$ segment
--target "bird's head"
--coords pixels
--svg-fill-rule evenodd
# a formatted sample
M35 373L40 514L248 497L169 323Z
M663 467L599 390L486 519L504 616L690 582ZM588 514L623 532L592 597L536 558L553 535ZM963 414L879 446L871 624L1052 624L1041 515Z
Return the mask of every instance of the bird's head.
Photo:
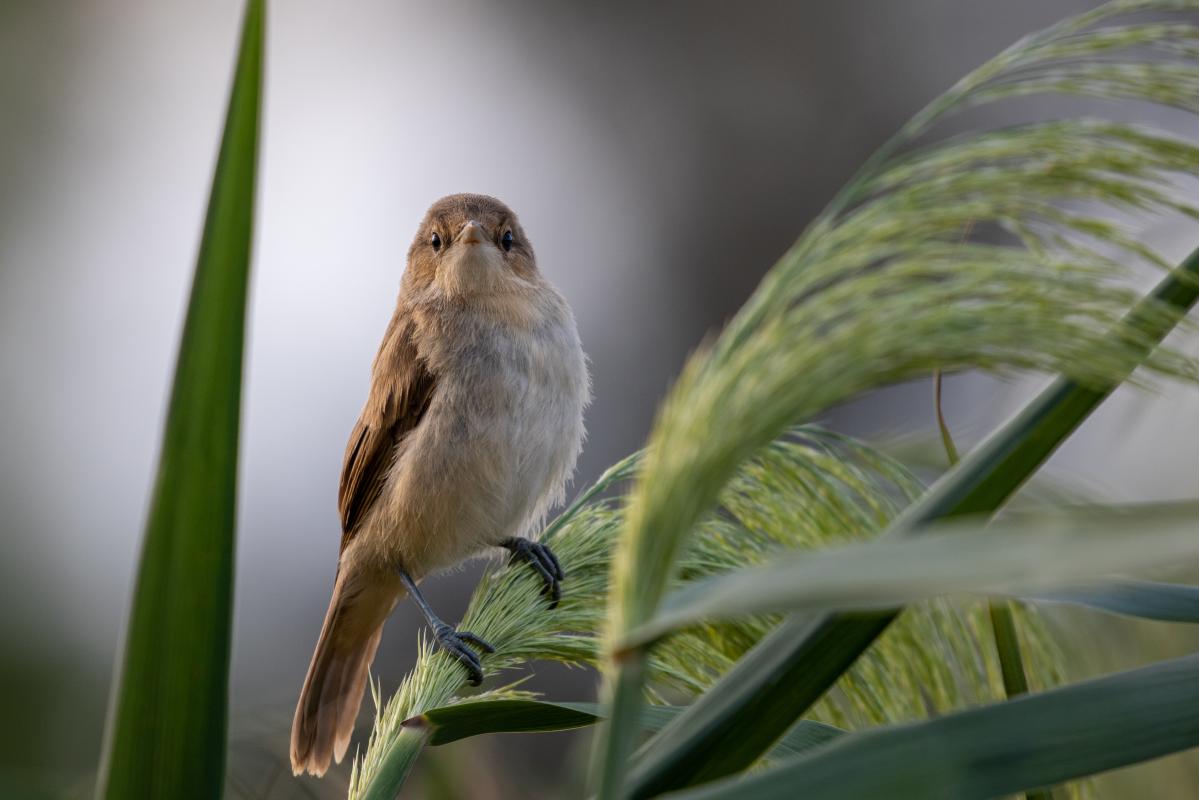
M518 292L535 286L538 278L533 249L513 212L502 202L492 197L474 194L455 194L443 198L434 203L425 216L408 253L408 270L405 278L410 290L420 292L430 291L461 298Z

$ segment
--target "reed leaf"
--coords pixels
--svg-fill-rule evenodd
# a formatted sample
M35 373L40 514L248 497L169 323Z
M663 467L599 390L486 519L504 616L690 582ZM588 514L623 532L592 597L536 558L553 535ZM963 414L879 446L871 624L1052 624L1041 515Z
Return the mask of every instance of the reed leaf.
M249 0L245 9L239 53L180 348L122 657L117 669L97 790L101 798L220 797L224 781L235 536L236 482L244 332L254 206L264 37L264 1Z
M1108 613L1156 621L1194 624L1199 622L1199 587L1189 585L1122 579L1053 591L1030 593L1022 593L1022 599L1034 602L1070 604Z
M682 800L717 800L748 797L757 800L839 800L843 798L888 797L897 800L980 800L1051 785L1199 746L1199 717L1193 711L1199 699L1199 656L1191 655L991 706L963 711L917 724L884 728L841 738L829 746L756 775L730 778L670 796Z
M1105 586L1096 580L1118 571L1129 573L1185 563L1199 557L1199 503L1126 507L1099 506L1066 513L1012 516L988 526L976 520L931 526L930 532L911 537L886 537L881 541L779 557L769 564L732 570L688 585L665 598L661 611L646 624L633 630L618 646L625 650L650 644L681 628L718 619L783 611L866 611L894 609L922 599L957 593L1002 595L1071 588L1082 582L1095 581L1094 600L1101 598Z

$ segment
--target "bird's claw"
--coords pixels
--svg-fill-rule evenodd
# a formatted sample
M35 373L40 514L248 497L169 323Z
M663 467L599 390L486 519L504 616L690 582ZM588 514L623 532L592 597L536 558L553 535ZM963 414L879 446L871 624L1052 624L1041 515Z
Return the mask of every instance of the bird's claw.
M558 559L546 545L520 537L515 537L504 541L502 545L513 552L509 562L524 561L530 564L543 580L545 585L542 593L550 596L550 608L556 608L561 598L561 583L565 578L565 574Z
M439 646L466 668L469 676L469 682L473 687L481 684L484 676L480 656L467 646L473 645L485 653L495 653L494 647L480 637L465 631L460 632L448 625L443 623L435 629L434 633Z

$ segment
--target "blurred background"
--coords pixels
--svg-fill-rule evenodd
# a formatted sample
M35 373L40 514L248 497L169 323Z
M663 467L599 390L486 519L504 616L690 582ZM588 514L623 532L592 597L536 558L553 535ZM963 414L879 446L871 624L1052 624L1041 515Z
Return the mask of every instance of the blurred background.
M244 408L232 711L231 783L245 797L344 797L347 763L320 782L283 775L291 713L331 589L339 537L335 499L345 437L365 397L369 365L391 311L410 238L427 205L445 193L494 193L520 213L544 271L574 305L596 388L576 489L644 441L656 404L690 350L738 309L762 275L869 153L915 111L966 72L1022 35L1097 4L1078 0L861 0L855 3L783 2L410 2L293 0L270 7L264 137ZM87 796L100 749L106 698L127 606L177 342L225 103L242 3L231 0L192 4L0 0L0 497L0 715L0 795ZM1178 432L1196 410L1195 391L1163 386L1156 397L1122 391L1052 462L1065 481L1114 501L1191 496L1199 455ZM577 767L579 737L497 737L431 752L410 796L548 797ZM922 382L881 392L830 412L825 423L878 441L933 430L930 386ZM960 445L973 443L1029 395L1036 382L954 376L947 383L946 410ZM387 693L411 664L419 614L405 603L391 619L375 668ZM458 618L483 564L428 582L428 597L449 621ZM539 664L533 685L560 699L584 699L595 692L593 675ZM1191 249L1196 232L1163 221L1142 232L1173 256ZM451 766L464 757L487 766L485 783L463 783Z

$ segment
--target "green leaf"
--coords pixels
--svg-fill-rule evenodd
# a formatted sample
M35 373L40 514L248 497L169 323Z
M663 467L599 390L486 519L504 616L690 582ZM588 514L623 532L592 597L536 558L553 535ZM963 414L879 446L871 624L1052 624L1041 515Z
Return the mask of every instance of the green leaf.
M873 797L960 800L996 797L1035 787L1044 787L1199 746L1199 657L1194 655L982 708L960 712L916 724L887 727L844 737L832 746L755 775L725 780L670 796L690 800L750 797L760 800L803 798L809 800Z
M1143 581L1119 580L1102 584L1021 595L1023 599L1039 602L1062 603L1079 605L1106 612L1158 621L1184 623L1199 623L1199 587L1177 584Z
M598 719L597 713L583 704L552 703L528 699L486 699L477 701L467 701L433 709L404 721L404 726L428 729L428 744L435 746L446 744L477 735L496 733L526 733L570 730L591 725Z
M666 597L661 613L626 636L621 650L647 646L673 631L699 622L782 611L869 611L898 608L911 602L949 594L1021 594L1036 589L1069 586L1117 571L1134 571L1176 563L1199 556L1199 504L1183 503L1177 505L1101 507L1070 515L1018 516L988 526L978 521L933 527L936 533L888 539L815 552L784 554L768 565L735 570L698 581Z
M156 481L154 485L122 659L118 667L98 785L99 798L219 797L223 789L234 567L237 465L244 332L254 203L263 55L264 2L252 0L246 6L239 53L177 363Z
M554 703L529 699L485 699L476 701L467 701L429 710L404 722L405 726L424 730L429 745L438 746L481 734L562 731L588 726L604 718L604 707L595 703ZM831 725L809 720L802 720L778 743L771 757L785 757L803 753L843 735L844 731ZM684 709L677 706L647 705L642 708L640 722L642 729L650 731L660 730Z
M813 720L800 720L779 740L769 754L770 759L780 759L794 756L811 751L845 735L845 731L835 726ZM641 728L648 731L657 731L662 729L687 708L683 706L644 705L641 710L639 720ZM603 718L605 707L599 704L583 703L571 703L563 705L592 713L597 721Z
M626 783L632 797L647 797L675 788L718 778L747 768L850 667L896 617L895 611L880 614L799 616L787 620L744 657L715 686L641 749ZM935 520L996 511L1119 384L1085 385L1060 377L1006 424L947 473L891 527L894 536ZM1199 298L1199 249L1131 311L1113 338L1122 340L1139 333L1146 351L1173 329L1173 321L1156 313L1164 305L1185 313Z

